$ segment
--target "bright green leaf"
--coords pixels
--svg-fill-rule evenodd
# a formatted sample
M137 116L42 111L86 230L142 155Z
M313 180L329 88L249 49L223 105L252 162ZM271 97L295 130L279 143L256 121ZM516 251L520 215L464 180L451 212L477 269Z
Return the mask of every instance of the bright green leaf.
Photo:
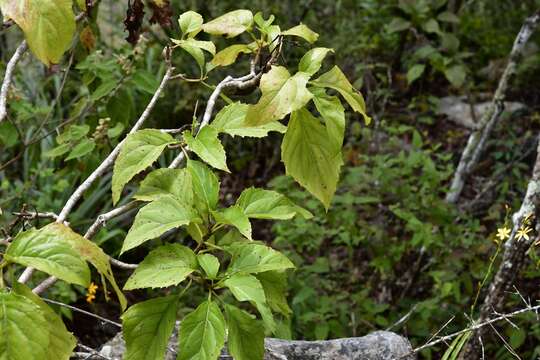
M251 228L251 224L248 218L241 207L237 206L231 206L231 207L218 211L213 211L212 213L217 223L222 224L231 225L237 228L240 233L247 238L251 240L252 229Z
M295 267L294 266L291 261L283 254L267 246L250 242L246 243L236 243L227 247L226 250L231 253L232 257L231 263L227 271L228 274L239 273L257 273L274 270L282 270Z
M220 264L218 258L213 255L209 254L201 254L197 255L197 260L202 269L204 270L208 277L208 278L212 279L216 279L219 270Z
M217 115L211 125L220 133L226 133L234 137L237 135L243 137L258 137L258 138L267 136L268 132L273 131L283 133L286 131L286 127L277 121L273 121L259 126L248 126L245 120L249 105L238 102L223 107Z
M124 141L114 165L112 183L113 204L117 203L119 199L123 188L134 176L148 167L158 158L167 145L173 144L178 142L170 135L162 132L156 129L144 129L128 135Z
M343 144L345 129L345 112L340 100L334 96L328 96L324 90L319 88L312 91L314 95L313 101L317 109L325 123L328 134L328 138L332 141L336 152L340 151Z
M287 69L281 66L272 66L271 70L262 76L260 84L262 95L258 103L254 105L250 105L247 112L245 122L250 126L254 126L263 125L278 120L282 119L291 112L301 108L312 98L312 94L307 90L306 85L309 78L309 74L299 72L291 77Z
M191 174L194 193L194 204L202 215L206 214L217 207L220 185L217 176L212 172L208 166L200 162L192 160L188 160L187 165L187 169Z
M59 315L54 311L37 295L33 293L31 289L24 285L17 282L13 283L13 289L14 293L23 296L38 306L43 314L48 324L49 336L49 343L47 347L47 355L46 360L65 360L69 359L77 343L77 341L73 334L67 331L66 327Z
M228 343L227 341L228 350L235 360L247 360L262 359L264 355L264 339L265 335L263 327L260 326L258 321L254 319L252 315L234 306L226 304L225 308L228 330Z
M57 157L66 153L71 149L71 146L68 144L60 144L60 145L49 150L44 153L44 156L47 157Z
M282 31L282 35L289 36L296 36L300 37L304 39L310 43L314 43L318 39L319 35L304 24L300 24L298 25L283 32Z
M124 360L133 360L164 359L167 346L175 325L178 297L174 295L152 299L138 303L130 307L122 316L122 322L123 334L126 344L126 352L124 356Z
M251 275L247 274L235 274L223 282L223 285L227 287L232 293L238 301L248 301L258 303L265 303L266 301L264 290L259 280L255 277Z
M296 205L285 196L274 191L250 187L250 188L244 190L236 202L237 206L243 209L244 214L249 218L283 220L289 219L298 214L307 219L311 218L313 215L308 211Z
M0 359L11 360L38 360L49 359L48 355L50 339L49 324L41 308L31 300L15 293L8 293L1 289L0 290ZM66 360L70 357L65 358L60 360Z
M165 196L169 196L171 195L187 206L193 205L193 190L191 174L187 169L175 169L163 168L155 170L148 174L140 184L140 186L137 192L133 197L135 199L145 201L153 201Z
M298 71L306 73L312 75L318 72L321 68L322 62L329 52L333 52L333 49L318 47L319 48L314 48L308 51L301 59L299 63Z
M226 162L226 156L225 151L218 137L218 131L210 125L209 125L202 128L194 138L189 131L183 133L184 138L190 149L198 155L203 161L216 168L224 171L229 172Z
M286 173L291 176L324 204L325 208L328 209L333 196L336 190L337 184L339 178L340 168L343 163L340 152L336 153L335 144L337 139L330 139L326 128L319 121L304 108L293 113L282 143L282 158L285 165Z
M166 244L151 251L139 265L124 286L124 290L131 290L141 288L155 288L166 287L178 284L186 279L191 273L197 269L197 260L193 251L188 247L178 244Z
M38 59L48 66L59 63L60 60L65 51L70 47L73 35L76 29L75 18L72 8L73 3L72 0L27 0L23 1L17 0L2 0L0 3L0 9L3 15L12 19L22 29L29 47Z
M317 79L313 81L313 85L333 89L339 92L349 104L353 110L361 114L364 118L366 124L370 124L371 118L366 113L365 103L362 95L352 86L343 73L336 65L331 70L321 76Z
M203 20L202 16L198 13L190 10L190 11L185 12L179 16L178 22L181 30L183 34L192 37L196 35L202 28Z
M4 256L6 260L18 263L25 266L30 266L67 282L87 287L90 282L90 271L85 261L72 245L67 237L71 235L67 232L65 237L58 227L62 225L53 223L38 230L32 229L19 233L14 239L8 248Z
M179 334L179 354L176 360L216 360L220 353L225 341L225 321L219 307L214 303L210 301L205 301L198 306L197 309L186 316L181 323Z
M232 38L242 33L251 27L253 22L253 15L251 11L247 10L236 10L225 14L202 25L202 29L207 33L214 35L223 35Z
M195 217L191 208L182 203L177 199L172 196L163 196L140 209L124 241L121 253L123 253L138 246L147 241L158 237L170 230L190 223Z

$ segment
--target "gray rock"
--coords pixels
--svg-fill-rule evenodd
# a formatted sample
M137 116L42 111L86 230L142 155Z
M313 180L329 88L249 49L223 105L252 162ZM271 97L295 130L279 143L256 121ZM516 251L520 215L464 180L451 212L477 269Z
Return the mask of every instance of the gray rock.
M487 101L474 104L474 118L471 109L471 105L467 103L464 96L448 96L440 99L437 113L446 115L452 121L461 126L471 129L475 129L478 127L475 121L479 121L483 115L489 108L491 102ZM505 112L512 113L527 108L524 104L517 102L504 102Z
M417 358L413 355L409 355L412 349L411 345L407 339L395 333L386 331L378 331L362 337L347 338L324 341L293 341L270 338L265 339L265 360L320 360L324 359L335 360L394 360L398 359L407 360L413 360ZM102 347L100 354L111 360L121 360L125 349L125 344L120 333ZM175 352L177 341L176 335L173 334L165 360L174 360L176 356ZM231 360L232 358L224 348L220 360Z

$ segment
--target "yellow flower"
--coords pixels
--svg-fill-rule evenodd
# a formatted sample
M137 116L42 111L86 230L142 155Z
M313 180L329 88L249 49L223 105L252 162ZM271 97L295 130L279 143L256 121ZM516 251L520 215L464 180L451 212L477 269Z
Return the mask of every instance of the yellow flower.
M98 286L92 282L91 282L89 286L88 287L88 293L91 294L95 294L98 288Z
M97 285L92 282L91 282L87 289L86 300L89 303L93 302L93 299L94 301L96 297L95 295L97 291L98 287Z
M517 231L516 236L516 237L518 241L523 239L528 240L529 240L529 235L527 234L533 230L529 227L522 227Z
M500 228L497 230L497 234L496 236L500 241L504 241L505 240L509 237L510 233L510 230L507 226Z

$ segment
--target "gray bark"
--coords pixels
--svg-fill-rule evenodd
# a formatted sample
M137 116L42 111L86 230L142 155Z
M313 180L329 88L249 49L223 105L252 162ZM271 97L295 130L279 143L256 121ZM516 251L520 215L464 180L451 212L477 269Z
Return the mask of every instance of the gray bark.
M324 341L293 341L270 338L265 339L265 355L264 360L319 360L323 359L334 360L392 360L400 358L408 360L413 360L417 357L411 354L412 350L411 345L407 339L395 333L386 331L378 331L362 337L347 338ZM113 360L121 360L125 349L125 344L120 333L101 348L100 355ZM169 343L169 349L176 349L177 339L174 334ZM168 350L165 360L174 360L176 356L173 351ZM233 359L224 348L220 360ZM96 355L93 359L100 359Z

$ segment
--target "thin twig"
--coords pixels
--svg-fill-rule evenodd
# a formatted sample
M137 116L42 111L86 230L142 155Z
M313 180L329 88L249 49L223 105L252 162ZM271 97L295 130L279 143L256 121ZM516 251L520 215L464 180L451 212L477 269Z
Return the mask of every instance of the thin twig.
M23 40L16 50L12 57L9 61L7 65L4 77L0 91L0 123L6 118L7 114L7 98L13 75L16 65L24 53L27 49L27 43Z

